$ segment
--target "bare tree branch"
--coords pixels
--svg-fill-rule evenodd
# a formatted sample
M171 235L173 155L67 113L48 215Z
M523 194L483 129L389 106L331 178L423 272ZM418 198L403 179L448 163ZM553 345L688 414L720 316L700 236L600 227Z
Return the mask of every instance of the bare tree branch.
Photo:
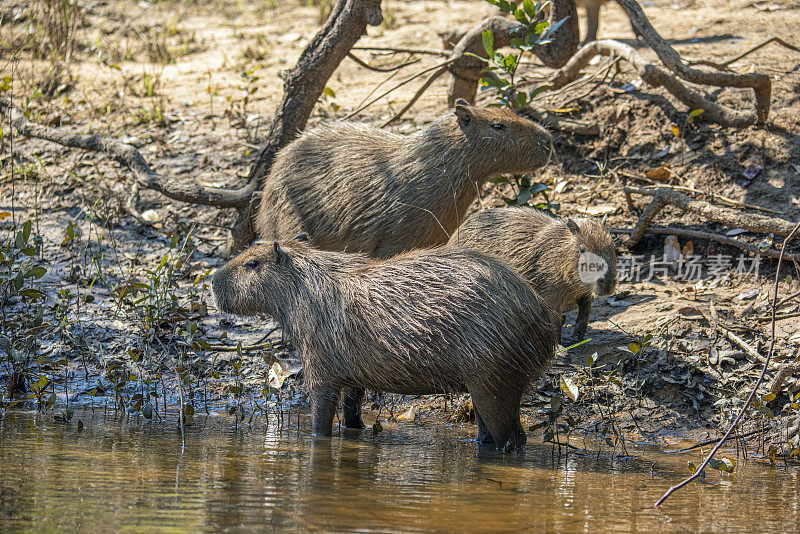
M633 28L649 45L668 69L681 78L691 83L723 87L752 88L755 96L755 115L752 121L745 124L741 119L730 126L745 126L749 124L762 124L766 122L770 110L771 82L769 76L762 74L739 74L727 72L707 72L691 68L684 63L677 52L656 32L636 0L615 0L627 14ZM673 78L653 66L649 66L639 64L636 68L644 72L643 79L653 86L663 86L675 96L687 103L686 99L695 100L696 93L687 89ZM698 106L692 109L705 109L709 111L708 107ZM722 122L706 117L706 119L724 125ZM701 97L697 104L708 101ZM730 118L736 117L729 112ZM677 93L683 93L683 98Z
M624 190L628 193L633 193L653 197L652 201L639 220L625 246L631 248L637 244L659 211L667 205L671 205L697 214L708 220L721 223L736 228L740 228L759 233L772 233L777 235L786 236L790 234L794 227L794 223L781 218L765 216L713 205L705 201L693 199L688 196L668 188L649 189L630 186L626 186Z

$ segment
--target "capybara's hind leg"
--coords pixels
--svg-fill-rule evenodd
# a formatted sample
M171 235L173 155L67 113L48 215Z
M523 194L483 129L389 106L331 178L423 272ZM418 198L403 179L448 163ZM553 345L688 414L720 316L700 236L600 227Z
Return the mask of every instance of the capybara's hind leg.
M488 391L482 388L469 389L476 412L481 414L481 418L498 448L504 449L508 448L519 450L523 448L527 439L519 419L520 394L507 391Z
M473 407L475 415L475 420L478 427L478 431L477 442L483 444L494 443L493 437L486 426L478 411Z
M344 424L346 428L350 428L363 429L365 426L362 419L361 408L365 391L363 388L349 388L344 390L343 399L343 412Z
M327 386L316 386L311 389L312 430L314 435L319 436L331 436L332 432L332 426L339 399L340 390Z

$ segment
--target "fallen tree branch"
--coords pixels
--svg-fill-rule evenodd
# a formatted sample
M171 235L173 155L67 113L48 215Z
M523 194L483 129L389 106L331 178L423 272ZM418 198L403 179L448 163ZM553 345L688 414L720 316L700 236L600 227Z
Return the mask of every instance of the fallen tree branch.
M763 356L753 347L735 333L721 324L720 325L724 331L724 335L727 339L741 348L754 360L766 365L767 359Z
M718 200L730 205L764 212L774 214L779 214L784 213L779 211L753 204L738 201L716 193L703 191L690 187L668 184L659 184L658 183L643 177L632 177L638 180L642 180L654 185L644 187L646 188L666 188L711 197L712 200Z
M768 117L770 108L771 88L771 78L764 74L740 74L728 72L707 72L691 68L684 63L678 53L654 29L636 0L616 0L617 4L625 11L633 28L648 44L667 68L681 78L691 83L721 87L748 88L753 89L755 100L755 114L742 114L712 103L697 93L686 88L672 77L652 65L644 69L642 78L651 85L656 82L682 101L688 104L687 100L693 101L690 105L691 109L705 109L704 120L709 120L724 126L745 126L751 124L764 124ZM727 124L710 117L717 114L719 119L726 119ZM716 109L710 111L706 104L713 104ZM676 93L683 93L682 98Z
M163 176L153 171L137 149L131 145L122 143L111 137L94 134L90 135L71 133L59 128L48 127L29 121L22 112L5 100L0 100L0 112L4 115L8 114L10 122L17 131L23 135L46 140L65 146L103 153L131 170L139 187L154 190L174 200L223 208L238 207L246 205L254 190L254 185L250 184L240 189L222 189L206 187L196 183L181 183L174 179Z
M403 53L427 55L434 55L442 57L447 57L451 54L443 50L425 49L409 48L387 47L373 47L353 46L350 50L373 51L382 52Z
M644 233L652 235L672 235L688 237L695 239L702 239L715 241L727 245L735 247L754 255L758 255L775 259L779 258L780 252L776 250L768 249L764 250L758 247L742 241L723 235L700 231L680 228L664 227L651 227L645 229ZM792 253L786 253L784 257L790 260L800 263L800 255ZM617 229L612 229L612 233L625 234L630 234L633 230Z
M690 65L703 65L710 66L718 70L727 70L728 66L750 54L771 43L775 42L794 51L800 52L800 47L795 46L790 44L778 37L772 37L729 60L722 63L718 63L708 60L700 60L687 62Z
M800 373L800 355L795 357L794 362L785 362L781 369L778 372L769 389L770 392L777 397L781 390L786 379L790 377L796 373Z
M552 74L548 83L554 91L575 80L580 76L582 71L596 55L612 56L617 55L633 66L642 80L652 87L662 87L690 109L704 109L704 113L697 118L725 126L741 127L759 123L766 118L769 107L769 94L771 90L771 82L766 77L767 90L766 103L757 99L757 112L743 112L731 109L706 99L702 94L686 86L675 76L667 72L662 68L648 62L632 46L613 40L601 40L588 43L575 54L563 67ZM722 85L725 86L737 87L740 85ZM716 80L722 83L730 80ZM762 109L766 105L766 112Z
M671 487L654 505L659 507L671 494L690 483L701 475L710 461L722 446L736 428L746 412L756 393L764 379L773 355L776 341L775 328L775 321L776 307L780 278L780 271L783 259L783 254L789 241L800 228L800 222L798 222L784 240L781 249L781 253L775 275L771 328L771 337L769 350L759 377L741 409L732 423L726 432L701 464L692 475L676 485Z
M711 204L705 201L697 200L672 189L666 188L655 189L625 186L624 190L628 193L632 193L653 197L652 201L636 224L630 238L624 245L628 248L635 246L641 238L658 212L667 205L672 205L681 209L700 215L708 220L721 223L736 228L740 228L759 233L771 233L787 237L792 231L794 224L784 219L767 217L762 215L743 212Z

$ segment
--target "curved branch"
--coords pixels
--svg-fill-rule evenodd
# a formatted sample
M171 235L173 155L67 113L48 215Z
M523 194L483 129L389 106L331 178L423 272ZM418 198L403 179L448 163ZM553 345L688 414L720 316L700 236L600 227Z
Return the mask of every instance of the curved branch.
M704 113L697 118L719 124L723 126L742 127L760 123L763 110L759 109L758 97L756 112L740 112L708 100L700 93L686 86L675 77L657 66L649 63L631 46L614 40L601 40L588 43L580 50L560 69L552 74L549 83L554 91L579 77L582 69L597 55L609 56L614 55L620 56L634 67L641 78L652 87L662 87L691 109L703 109ZM768 114L769 97L766 102ZM730 85L734 87L740 87L740 85Z
M691 83L721 87L752 88L755 96L755 120L747 124L764 124L770 111L771 81L768 75L762 74L740 74L728 72L706 72L687 66L676 51L656 32L636 0L616 0L629 17L632 26L644 39L667 68L681 78ZM649 70L659 71L648 74L653 81L657 81L677 97L681 98L675 91L684 92L688 98L689 90L673 79L668 81L664 72L651 65ZM746 124L731 124L735 126L742 126ZM645 80L652 85L652 81Z
M154 190L174 200L222 208L241 207L247 205L254 190L254 184L249 184L240 189L222 189L206 187L196 183L179 183L152 170L139 151L134 147L107 136L69 133L61 129L44 126L30 122L23 113L4 100L0 100L0 111L4 115L8 113L10 122L18 132L23 135L53 142L64 146L104 153L131 170L139 187Z

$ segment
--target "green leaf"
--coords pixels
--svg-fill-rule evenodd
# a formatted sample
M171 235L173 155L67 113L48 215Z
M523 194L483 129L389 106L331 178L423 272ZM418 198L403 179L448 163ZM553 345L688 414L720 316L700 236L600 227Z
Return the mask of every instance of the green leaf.
M46 268L39 266L35 266L37 267L34 267L27 273L26 277L31 277L35 279L36 279L40 278L46 274L47 270Z
M689 113L689 117L693 118L698 116L704 113L705 110L703 109L696 109L694 110L693 110Z
M493 34L491 30L485 30L482 34L483 46L489 57L491 57L494 55Z
M514 11L514 15L515 19L521 23L525 24L529 24L530 22L525 12L522 9L518 9Z
M532 0L524 0L523 4L523 8L528 16L532 20L535 18L536 12L535 6Z
M19 291L19 295L26 298L35 299L42 299L46 296L40 291L35 289L26 288Z
M586 363L587 366L591 366L595 364L599 356L597 352L595 352L592 354L587 356Z
M633 342L628 345L628 350L632 353L637 355L640 351L640 347L637 343Z
M777 396L773 393L769 393L764 395L761 397L762 402L769 402L775 399L776 397Z

